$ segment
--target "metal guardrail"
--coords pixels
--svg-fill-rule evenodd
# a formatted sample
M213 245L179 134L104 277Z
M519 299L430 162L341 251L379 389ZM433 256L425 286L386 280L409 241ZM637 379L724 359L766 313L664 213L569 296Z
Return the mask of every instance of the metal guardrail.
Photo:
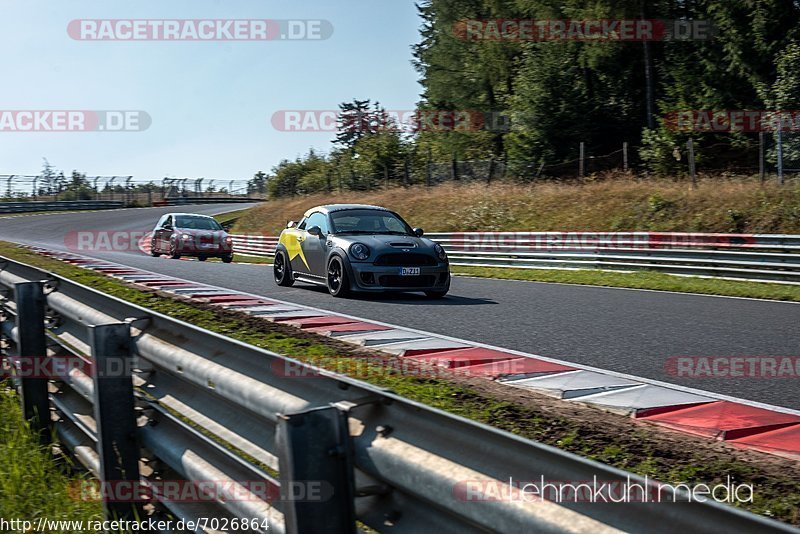
M465 233L430 233L425 236L439 242L447 251L452 265L464 266L563 269L595 269L621 271L652 270L673 274L749 279L800 283L800 235L701 234L635 232L592 233L588 232L469 232ZM277 237L253 235L234 235L234 248L240 253L261 256L271 256L277 243Z
M800 236L796 235L629 232L594 233L590 232L470 232L466 233L433 233L428 236L441 243L448 252L452 264L468 266L574 269L595 269L625 271L650 270L682 275L736 278L800 283Z
M233 234L233 247L235 252L242 254L257 256L273 256L278 242L279 237L271 236L266 236L254 234Z
M188 205L201 204L224 203L238 203L261 202L265 200L260 198L236 197L174 197L152 202L156 206L169 206Z
M39 201L21 202L0 202L0 214L7 213L19 213L45 211L90 210L115 209L124 207L124 202L120 201L102 201L89 200L85 201L65 201L43 202Z
M656 486L628 473L406 399L388 391L220 335L112 297L69 280L11 260L0 258L0 287L4 289L2 327L5 358L17 369L25 414L47 436L53 426L65 447L104 484L120 481L175 479L195 484L219 481L238 495L248 494L257 482L281 498L216 498L201 502L163 501L157 506L182 519L233 518L255 520L260 533L266 521L271 532L310 533L356 532L356 520L380 532L618 532L792 532L790 526L712 502L669 502L687 498L682 490L661 489L655 492L668 502L530 502L513 482L571 481L577 485L597 480L614 484L635 483L654 491ZM129 502L117 502L103 494L106 515L124 519L142 512ZM38 368L58 370L57 377L35 376ZM485 488L474 495L470 488Z

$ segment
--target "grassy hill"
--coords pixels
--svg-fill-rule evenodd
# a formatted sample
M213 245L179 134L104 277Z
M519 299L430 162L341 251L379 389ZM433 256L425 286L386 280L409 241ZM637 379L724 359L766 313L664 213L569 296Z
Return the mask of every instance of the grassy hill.
M543 183L535 185L495 184L449 184L433 187L394 188L369 192L347 192L282 198L267 202L241 216L234 226L234 232L260 232L277 235L289 220L298 220L307 208L326 203L363 203L381 205L397 211L413 225L422 227L427 231L581 231L667 231L692 232L800 233L800 183L781 188L771 183L762 187L756 180L705 180L694 190L685 182L662 180L639 181L624 176L583 183Z

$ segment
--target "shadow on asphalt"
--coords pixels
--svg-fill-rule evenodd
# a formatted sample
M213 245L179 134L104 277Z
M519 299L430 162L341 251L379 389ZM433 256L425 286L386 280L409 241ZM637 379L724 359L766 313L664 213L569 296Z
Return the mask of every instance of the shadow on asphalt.
M388 293L353 293L346 299L368 302L382 302L396 304L420 305L461 306L486 305L497 305L496 301L489 299L462 297L457 295L449 294L443 298L428 298L424 294L418 293L386 292ZM327 289L323 287L314 285L299 285L295 287L321 294L328 294Z

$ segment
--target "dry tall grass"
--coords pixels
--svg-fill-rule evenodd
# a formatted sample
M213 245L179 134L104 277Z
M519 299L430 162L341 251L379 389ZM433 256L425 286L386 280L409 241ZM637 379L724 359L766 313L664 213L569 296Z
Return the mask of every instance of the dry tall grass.
M503 184L448 184L436 187L395 188L370 192L354 192L323 194L272 200L242 216L234 229L238 232L278 233L288 220L297 220L305 210L316 205L332 203L363 203L385 206L403 215L412 225L422 227L429 231L525 230L536 231L669 231L692 232L795 233L800 233L800 184L779 187L771 183L762 187L757 180L747 179L728 180L719 178L701 180L697 190L685 182L662 180L638 181L629 177L618 176L579 184L546 182L533 185Z

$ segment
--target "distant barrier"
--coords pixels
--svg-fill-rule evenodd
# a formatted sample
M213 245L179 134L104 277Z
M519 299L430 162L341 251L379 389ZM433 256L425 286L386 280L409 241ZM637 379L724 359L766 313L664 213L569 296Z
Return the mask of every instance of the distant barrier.
M179 197L177 198L169 198L162 200L153 202L153 206L170 206L196 204L229 203L237 203L258 202L265 201L262 199L222 197Z
M656 232L466 232L462 233L433 233L426 235L441 244L447 251L453 265L467 266L560 269L593 269L621 271L653 270L670 274L733 278L800 283L800 235L753 234L668 233Z
M233 247L235 252L242 254L256 256L273 256L278 242L279 237L273 236L268 236L253 234L233 234Z
M92 210L112 209L116 209L124 207L124 202L120 201L64 201L42 202L38 201L24 202L0 202L0 213L18 213L48 211Z

